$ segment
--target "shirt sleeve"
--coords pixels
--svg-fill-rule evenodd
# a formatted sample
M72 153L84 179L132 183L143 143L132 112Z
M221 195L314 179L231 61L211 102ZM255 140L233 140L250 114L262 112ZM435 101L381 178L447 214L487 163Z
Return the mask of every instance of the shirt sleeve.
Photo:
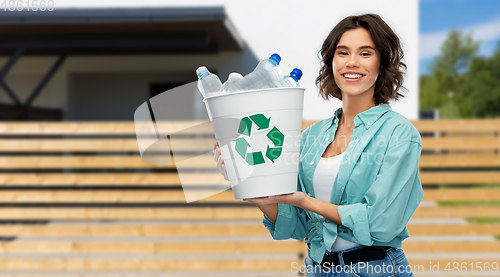
M305 238L307 234L307 219L306 212L301 208L291 205L278 203L278 212L275 224L264 214L263 223L270 233L274 240L283 240L291 238L301 240ZM308 128L302 132L300 146L299 155L301 155L304 143L310 128ZM299 169L297 185L297 191L301 191L302 184L301 173L301 167L299 164Z
M278 215L275 224L265 215L264 216L263 223L270 233L274 240L283 240L291 238L298 240L301 240L305 238L307 233L306 227L307 223L306 215L304 210L295 206L279 203L278 206Z
M374 182L368 190L364 197L364 202L338 206L338 211L342 224L346 227L352 230L354 241L364 245L372 245L375 241L382 242L387 242L391 241L399 234L403 231L410 218L420 203L423 197L423 192L418 172L418 167L421 151L421 142L414 140L407 140L397 144L388 149L384 157L379 173Z

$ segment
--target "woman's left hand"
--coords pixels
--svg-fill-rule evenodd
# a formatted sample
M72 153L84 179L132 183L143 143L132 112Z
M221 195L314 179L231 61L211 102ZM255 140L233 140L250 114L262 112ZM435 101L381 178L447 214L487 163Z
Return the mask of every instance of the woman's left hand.
M307 195L301 191L297 191L297 192L286 194L271 196L252 198L242 199L245 201L251 202L255 204L262 205L277 203L287 204L295 206L300 207L306 199Z

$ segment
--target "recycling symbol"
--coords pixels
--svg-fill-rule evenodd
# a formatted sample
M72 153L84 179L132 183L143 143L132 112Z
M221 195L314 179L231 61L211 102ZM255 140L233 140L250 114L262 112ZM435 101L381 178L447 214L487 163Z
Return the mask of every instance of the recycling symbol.
M244 136L233 140L235 143L235 151L250 165L257 165L265 163L264 155L261 151L253 152L247 152L247 148L252 146L247 141ZM258 127L257 131L262 130L269 129L271 117L267 118L262 114L255 114L248 117L245 117L241 119L238 129L238 133L250 137L251 135L252 125L255 123ZM282 152L282 147L284 143L284 135L275 126L265 135L274 143L273 147L267 146L265 155L273 164L275 160L281 156Z

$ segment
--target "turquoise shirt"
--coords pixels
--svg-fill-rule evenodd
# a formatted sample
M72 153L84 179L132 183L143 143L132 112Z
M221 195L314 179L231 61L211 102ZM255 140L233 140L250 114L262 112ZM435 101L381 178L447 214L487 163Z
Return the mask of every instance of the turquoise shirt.
M423 198L423 192L418 171L418 166L421 153L421 138L418 131L407 118L391 109L390 104L380 104L356 115L354 119L354 130L340 166L338 174L333 184L330 202L339 206L338 211L343 226L313 212L287 204L278 204L278 214L275 224L264 215L263 223L275 240L293 239L300 240L305 239L305 243L310 243L311 257L315 262L321 262L327 249L331 252L331 248L338 235L346 240L364 245L389 246L402 249L402 241L410 236L406 225ZM301 139L297 189L314 198L313 178L316 167L327 146L334 140L342 107L335 111L333 117L317 122L302 132Z

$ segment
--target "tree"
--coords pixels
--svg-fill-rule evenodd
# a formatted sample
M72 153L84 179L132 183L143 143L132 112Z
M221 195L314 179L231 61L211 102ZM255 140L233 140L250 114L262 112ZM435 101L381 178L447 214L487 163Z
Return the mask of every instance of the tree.
M462 93L462 88L467 78L466 73L471 61L475 57L479 46L479 42L473 41L471 34L463 35L459 30L454 30L449 33L447 38L441 47L439 56L437 56L431 66L433 74L432 76L421 77L420 83L421 85L422 109L439 109L441 118L449 118L470 117L472 113L467 102L467 96Z
M450 78L448 81L457 81L457 79L461 74L466 73L467 70L472 58L476 55L480 42L473 41L471 34L463 35L459 30L452 30L443 44L440 49L440 55L436 57L432 67L434 74L443 80Z
M462 93L468 100L468 104L472 112L472 116L476 118L491 118L500 117L500 41L492 57L474 57L470 64L467 75L467 81L462 88Z

